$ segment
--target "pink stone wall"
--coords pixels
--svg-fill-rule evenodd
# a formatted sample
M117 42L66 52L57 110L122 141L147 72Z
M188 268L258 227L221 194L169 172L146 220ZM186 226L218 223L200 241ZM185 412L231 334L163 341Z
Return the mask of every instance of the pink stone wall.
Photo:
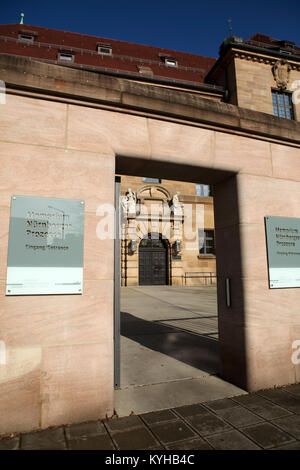
M64 104L8 95L6 105L0 106L1 131L0 156L0 209L1 213L0 240L0 339L6 343L7 365L0 365L0 433L23 431L65 423L77 422L104 417L113 413L113 240L99 240L96 235L96 229L99 219L96 215L96 209L101 203L114 203L114 181L115 167L114 156L101 146L96 150L84 149L73 150L67 147L68 135L68 105ZM11 194L77 199L85 200L84 277L84 290L82 295L24 296L5 297L5 289L10 202Z
M300 217L300 199L299 148L244 136L203 128L192 123L183 124L155 118L7 94L7 105L0 106L1 133L0 140L0 215L0 337L7 345L7 365L0 365L0 433L31 430L36 428L100 418L113 414L113 240L98 240L96 230L99 219L95 212L101 203L114 203L115 155L128 158L128 173L144 177L139 157L151 164L162 163L161 170L164 178L171 163L178 163L178 172L175 176L180 180L199 182L216 183L215 216L217 251L219 320L223 377L250 390L291 383L299 381L300 367L291 363L292 341L300 338L300 289L268 290L264 216ZM86 202L84 253L84 294L80 295L5 297L5 288L10 199L12 194L81 199ZM232 307L226 308L224 281L230 276L232 291ZM219 170L231 171L227 178Z

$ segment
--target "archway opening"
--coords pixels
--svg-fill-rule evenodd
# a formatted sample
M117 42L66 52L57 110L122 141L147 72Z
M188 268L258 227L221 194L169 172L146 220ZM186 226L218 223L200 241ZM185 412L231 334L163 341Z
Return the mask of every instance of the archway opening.
M119 317L115 322L115 337L121 341L116 343L116 376L115 408L120 416L194 403L241 393L241 389L221 379L225 369L229 377L239 369L245 375L244 356L235 356L230 362L226 356L227 345L222 337L227 326L228 308L224 287L226 278L230 277L233 252L235 267L240 265L239 225L235 223L239 218L238 194L235 175L226 171L155 161L118 157L116 161L116 170L119 180L119 189L115 199L127 209L127 217L121 217L119 255L115 257L120 278L117 284L121 285ZM139 285L139 253L153 248L148 233L155 231L161 249L168 239L168 285ZM232 236L228 237L227 225L234 222L235 245L232 253ZM235 341L244 351L244 336L240 335ZM155 180L145 187L144 174ZM198 189L210 186L211 192L198 193ZM243 311L243 299L239 298L241 311Z

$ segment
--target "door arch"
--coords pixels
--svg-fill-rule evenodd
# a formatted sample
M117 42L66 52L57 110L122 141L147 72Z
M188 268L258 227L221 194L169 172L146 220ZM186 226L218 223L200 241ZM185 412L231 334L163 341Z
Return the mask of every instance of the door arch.
M148 234L140 241L139 248L139 285L168 285L168 246L166 240L163 239L161 235L152 236L155 234Z

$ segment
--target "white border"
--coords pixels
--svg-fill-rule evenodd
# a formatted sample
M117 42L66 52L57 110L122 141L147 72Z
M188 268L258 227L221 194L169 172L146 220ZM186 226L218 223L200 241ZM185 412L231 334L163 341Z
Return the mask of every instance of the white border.
M7 272L6 295L58 294L82 294L83 290L83 267L73 267L69 268L63 267L8 267Z

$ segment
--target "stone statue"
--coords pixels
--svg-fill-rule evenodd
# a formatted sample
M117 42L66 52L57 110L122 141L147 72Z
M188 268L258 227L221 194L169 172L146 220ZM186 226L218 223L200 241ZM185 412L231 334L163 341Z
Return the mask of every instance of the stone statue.
M179 194L180 193L176 192L172 199L172 207L174 215L182 215L182 207L179 201Z
M285 60L281 59L283 60L279 60L273 65L272 70L274 79L276 82L278 88L281 89L286 89L289 81L289 75L291 68L290 64Z
M127 210L128 214L136 214L136 195L132 192L131 188L128 188L127 195Z

